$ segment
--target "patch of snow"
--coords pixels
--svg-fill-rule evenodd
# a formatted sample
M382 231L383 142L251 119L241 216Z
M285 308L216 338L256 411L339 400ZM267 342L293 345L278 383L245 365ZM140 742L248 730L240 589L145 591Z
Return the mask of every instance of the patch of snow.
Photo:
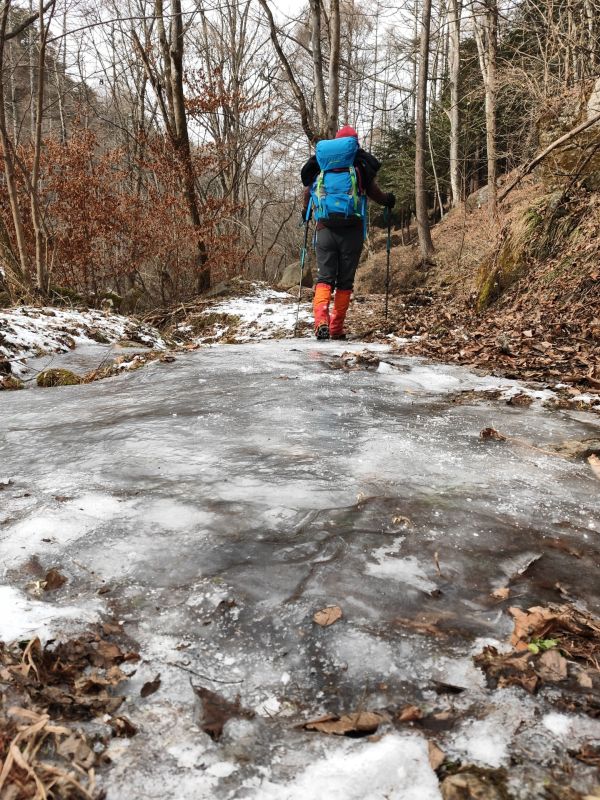
M441 800L437 777L429 764L427 743L421 738L389 734L377 742L358 741L341 743L308 766L292 781L283 785L266 781L250 796L255 800L302 800L322 798L329 800L420 800Z
M401 543L404 541L404 537L399 537L390 545L385 545L373 551L372 555L377 563L370 563L366 565L366 574L385 579L389 579L406 584L422 591L429 592L436 588L435 583L428 579L416 557L412 555L405 558L399 558L398 555Z
M16 588L0 584L0 641L9 642L38 635L43 641L51 638L55 629L59 626L62 633L67 628L80 629L98 620L99 605L92 600L86 602L87 608L67 605L61 606L29 598Z
M270 338L275 332L282 331L292 333L296 325L297 305L292 296L286 292L277 291L272 289L257 287L254 295L225 300L207 309L204 313L208 315L218 313L227 314L238 317L241 321L236 330L236 338L240 341L250 341ZM312 312L308 304L302 302L298 322L310 322L312 318ZM220 326L210 338L220 338L229 330L229 326ZM205 337L201 337L198 341L203 341Z
M543 715L542 723L546 729L550 731L555 737L563 738L570 735L573 723L573 719L567 715L554 712Z
M41 308L23 306L12 310L0 312L0 331L3 341L0 345L0 357L10 360L14 375L21 376L27 373L26 360L32 357L55 353L66 353L78 346L92 343L97 344L99 338L105 341L107 346L125 338L133 328L141 346L157 349L166 349L166 345L156 330L124 316L105 313L99 310L80 311L47 307Z

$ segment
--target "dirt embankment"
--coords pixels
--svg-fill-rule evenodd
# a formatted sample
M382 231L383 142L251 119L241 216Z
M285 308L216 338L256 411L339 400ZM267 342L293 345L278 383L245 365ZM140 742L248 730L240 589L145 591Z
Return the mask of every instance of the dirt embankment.
M498 220L491 220L483 191L471 197L463 207L451 211L433 230L436 265L425 270L419 264L418 244L391 247L391 296L387 323L382 319L386 266L385 237L381 232L374 236L373 253L359 269L353 329L355 333L375 331L379 326L402 337L420 337L407 345L406 352L480 367L510 377L538 380L554 385L563 381L591 391L600 391L600 192L579 188L573 191L553 190L532 177L511 193L500 209Z

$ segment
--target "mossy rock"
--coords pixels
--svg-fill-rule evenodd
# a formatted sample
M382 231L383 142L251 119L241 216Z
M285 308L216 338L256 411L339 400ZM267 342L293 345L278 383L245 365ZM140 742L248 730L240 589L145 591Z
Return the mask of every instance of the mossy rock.
M53 302L59 305L61 301L68 305L80 305L84 304L84 297L74 290L66 287L51 285L49 289L49 295Z
M115 292L107 291L101 294L99 298L99 303L102 308L110 308L112 311L116 312L120 311L123 301L123 297Z
M67 386L78 385L82 383L82 378L69 370L56 368L57 369L49 369L42 372L38 375L36 381L38 386L44 388L50 388L60 386Z
M17 390L24 389L24 384L21 380L11 375L6 376L0 376L0 391L12 391Z

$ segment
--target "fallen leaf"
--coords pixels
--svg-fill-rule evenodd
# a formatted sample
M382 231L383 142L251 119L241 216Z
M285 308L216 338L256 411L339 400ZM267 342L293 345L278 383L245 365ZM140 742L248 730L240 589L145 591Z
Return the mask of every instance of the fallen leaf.
M555 647L546 651L537 661L535 668L539 676L545 681L556 682L563 680L567 678L567 661Z
M587 460L595 476L600 480L600 458L592 453Z
M312 620L317 624L323 627L327 627L333 624L342 618L342 609L338 606L330 606L332 607L327 607L315 613Z
M581 687L585 689L589 689L593 688L593 682L591 677L586 671L580 671L577 677L578 683Z
M449 776L445 778L440 787L443 800L502 800L506 796L505 791L493 785L491 776L479 775L472 773L464 772Z
M523 642L528 639L534 634L541 639L548 627L549 623L556 619L557 614L546 608L540 607L532 607L526 612L516 607L511 607L508 612L514 617L514 631L511 640L511 645L516 646L523 645L522 650L528 646Z
M498 431L491 427L483 429L480 433L480 438L484 440L506 441L506 437Z
M44 580L44 591L53 591L63 586L67 582L67 578L56 569L52 567L46 574Z
M158 674L153 681L146 682L142 687L139 695L143 698L147 697L155 693L160 688L161 684L160 674Z
M115 736L121 738L130 738L136 735L139 729L125 716L118 716L111 719L109 723L114 732Z
M414 705L410 705L403 708L398 715L398 720L401 722L410 722L418 720L423 717L423 713L421 709Z
M241 707L239 696L234 703L207 688L192 685L193 691L199 699L201 704L199 723L202 730L210 736L213 740L217 740L221 737L224 725L231 718L243 718L250 719L254 717L254 712Z
M459 686L452 684L446 683L441 681L433 680L431 683L434 690L437 694L460 694L466 691L466 687Z
M509 597L510 593L510 587L501 587L494 590L491 594L492 597L499 600L505 600Z
M528 407L533 403L533 399L531 396L524 393L518 393L510 398L507 402L508 405L513 406Z
M376 712L355 712L357 713L344 715L340 717L334 715L330 715L305 723L303 727L307 730L312 730L333 735L372 734L376 732L380 724L386 720L386 717Z
M438 768L442 765L446 758L445 753L432 741L428 741L428 752L429 760L431 767L435 772Z

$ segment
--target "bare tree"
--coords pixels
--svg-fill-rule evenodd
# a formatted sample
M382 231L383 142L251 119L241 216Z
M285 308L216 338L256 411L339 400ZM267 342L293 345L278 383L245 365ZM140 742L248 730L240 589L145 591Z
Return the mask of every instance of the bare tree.
M142 44L134 27L131 34L139 55L144 64L148 78L156 95L166 131L180 164L183 177L183 191L193 228L196 234L197 264L197 291L202 292L210 288L211 278L207 250L202 231L202 223L196 189L196 174L190 141L185 101L183 63L187 29L184 25L181 0L172 0L167 14L162 0L155 0L153 22L157 29L160 60L152 62L147 45ZM148 37L151 30L147 27Z
M421 23L416 104L416 119L415 136L416 140L415 157L415 199L418 234L422 263L427 264L433 260L434 251L429 222L425 170L426 166L427 116L427 95L430 33L431 21L431 0L423 0Z
M485 92L485 107L488 203L491 216L495 217L497 212L497 79L498 23L498 11L497 0L478 0L474 5L474 29Z

